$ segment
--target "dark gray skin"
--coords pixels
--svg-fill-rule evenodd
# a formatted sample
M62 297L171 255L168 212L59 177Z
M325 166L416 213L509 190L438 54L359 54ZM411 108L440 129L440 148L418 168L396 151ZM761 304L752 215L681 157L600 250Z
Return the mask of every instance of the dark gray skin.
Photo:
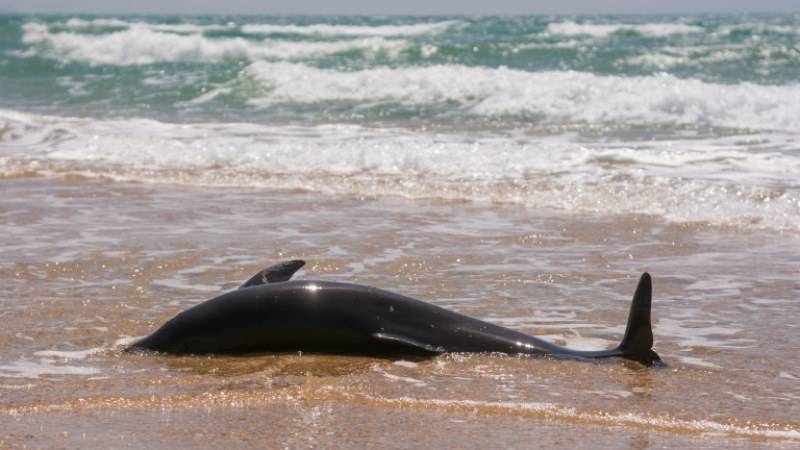
M486 352L570 358L597 358L620 357L650 366L660 364L660 357L652 350L653 340L650 321L651 281L647 273L643 274L633 300L624 339L616 349L598 351L584 351L565 348L522 333L470 317L408 297L368 286L326 281L287 281L304 263L300 261L291 261L268 268L257 274L236 290L216 297L180 313L149 336L128 347L126 351L152 351L183 354L217 354L295 352L299 351L343 354L386 355L431 355L455 352Z

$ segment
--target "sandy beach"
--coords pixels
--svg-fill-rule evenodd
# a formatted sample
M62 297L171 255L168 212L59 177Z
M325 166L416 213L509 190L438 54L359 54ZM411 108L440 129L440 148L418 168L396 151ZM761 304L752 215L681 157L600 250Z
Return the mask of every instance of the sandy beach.
M580 216L491 204L334 197L311 193L110 183L81 179L32 178L3 179L0 203L2 313L0 317L0 445L11 448L246 447L257 445L270 448L425 447L484 448L501 442L505 448L663 448L681 446L716 448L794 447L800 438L797 416L796 313L798 245L795 236L664 224L644 216L614 217ZM648 370L618 361L584 362L488 355L451 355L414 361L319 355L262 355L244 357L164 356L120 353L125 344L146 334L179 311L235 286L263 267L291 257L309 261L298 277L353 281L389 289L576 348L597 349L613 347L620 338L636 278L645 269L653 274L655 347L669 367Z

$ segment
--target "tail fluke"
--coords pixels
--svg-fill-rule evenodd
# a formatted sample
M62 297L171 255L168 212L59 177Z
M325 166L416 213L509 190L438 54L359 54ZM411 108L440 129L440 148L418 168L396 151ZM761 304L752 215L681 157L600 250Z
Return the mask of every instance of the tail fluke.
M652 350L653 340L651 321L651 310L652 284L650 275L645 272L641 277L633 298L624 336L616 350L620 352L621 357L639 362L648 366L658 365L661 361L659 355Z

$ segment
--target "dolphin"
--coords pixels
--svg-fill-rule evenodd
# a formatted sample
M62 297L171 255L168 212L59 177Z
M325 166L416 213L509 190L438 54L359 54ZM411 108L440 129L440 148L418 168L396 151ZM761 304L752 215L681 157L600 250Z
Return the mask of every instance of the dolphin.
M409 297L369 286L339 282L309 280L291 281L292 275L306 263L300 260L292 260L264 269L236 289L189 308L168 321L150 335L127 347L125 351L150 351L179 354L224 354L298 352L311 352L383 356L394 355L431 355L460 352L516 354L576 359L588 359L617 357L638 362L647 366L659 365L661 360L652 349L653 339L650 317L652 284L649 273L642 274L632 302L624 336L618 347L608 350L588 351L566 348L523 333L470 317Z

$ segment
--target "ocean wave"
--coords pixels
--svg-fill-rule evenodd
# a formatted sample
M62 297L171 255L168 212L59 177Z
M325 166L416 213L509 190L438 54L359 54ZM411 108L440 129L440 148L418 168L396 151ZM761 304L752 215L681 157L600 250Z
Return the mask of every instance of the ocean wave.
M323 42L272 40L252 40L241 37L223 38L210 38L200 33L178 34L155 30L152 25L131 24L127 29L101 35L67 32L53 32L47 24L30 22L23 25L23 43L34 47L26 52L26 56L40 55L67 61L76 61L89 63L124 66L131 65L144 65L165 62L185 62L218 63L239 60L289 60L299 58L316 57L350 51L364 51L368 52L397 51L405 47L406 43L400 40L389 40L379 37Z
M774 73L782 68L792 72L794 67L800 64L800 49L794 47L772 43L753 43L749 44L727 44L674 47L666 47L656 50L631 56L625 59L625 63L634 66L662 71L672 70L677 67L693 68L698 73L713 73L709 69L713 67L730 67L734 65L741 67L748 66L750 70L754 70L763 73ZM777 76L764 77L772 82L779 81Z
M670 47L663 48L657 51L644 53L626 58L626 63L635 66L641 66L647 68L654 68L663 71L677 66L688 65L699 67L706 65L741 60L747 58L752 51L750 47L741 45L737 46L728 45L713 47L684 47L680 48Z
M241 27L242 32L250 34L288 34L322 36L370 36L377 37L410 36L428 35L441 33L451 27L463 23L458 21L451 20L438 22L395 25L342 25L322 23L303 25L289 24L285 25L277 24L246 24Z
M496 116L505 115L530 115L543 117L545 122L558 123L583 122L587 123L674 124L772 130L800 130L800 90L795 86L767 86L745 83L732 85L711 83L664 74L634 77L597 75L585 72L565 71L529 72L505 68L473 67L454 65L391 68L385 67L356 71L341 71L311 67L303 64L255 62L246 69L244 75L252 78L265 88L266 95L250 99L252 106L263 107L283 103L309 103L339 101L367 104L378 102L411 105L432 105L453 102L458 104L453 109L463 114Z
M699 141L627 142L624 146L611 144L586 144L562 135L511 139L462 134L431 134L399 129L371 129L355 126L278 127L249 124L206 124L180 125L140 119L109 121L52 118L1 112L3 136L0 142L0 177L77 175L129 181L276 189L298 189L339 195L397 196L419 199L492 202L605 214L649 214L676 223L705 223L721 226L800 232L800 188L793 176L800 171L800 161L791 149L797 146L796 136L781 142L774 136L748 141L738 136Z
M712 34L718 38L727 38L734 34L740 33L757 36L765 34L770 34L787 35L791 37L800 33L800 26L796 24L784 24L755 22L747 22L735 24L726 24L718 27Z
M236 26L234 22L229 22L225 24L212 24L178 23L173 24L167 23L151 23L140 21L129 21L113 18L97 18L91 19L75 18L71 18L63 22L55 22L51 25L55 28L62 28L76 30L84 30L90 28L138 28L140 29L145 28L157 31L180 33L201 33L213 31L219 31L232 30Z
M704 27L679 23L660 23L626 24L622 23L608 24L586 23L579 23L572 21L550 23L547 27L547 32L551 34L570 36L581 36L606 37L619 32L634 32L647 37L664 37L679 34L701 33L705 31Z
M157 31L180 33L200 33L218 31L232 31L237 29L246 34L285 34L311 36L333 36L356 37L361 36L384 37L429 35L442 33L451 27L465 23L455 20L438 21L421 23L374 25L351 25L324 23L306 24L247 23L240 26L234 21L229 21L225 24L213 23L208 24L185 22L187 23L156 23L141 21L129 21L116 18L96 18L92 19L76 18L71 18L65 21L52 22L51 26L60 29L83 30L93 28L121 29L126 28L145 28Z

